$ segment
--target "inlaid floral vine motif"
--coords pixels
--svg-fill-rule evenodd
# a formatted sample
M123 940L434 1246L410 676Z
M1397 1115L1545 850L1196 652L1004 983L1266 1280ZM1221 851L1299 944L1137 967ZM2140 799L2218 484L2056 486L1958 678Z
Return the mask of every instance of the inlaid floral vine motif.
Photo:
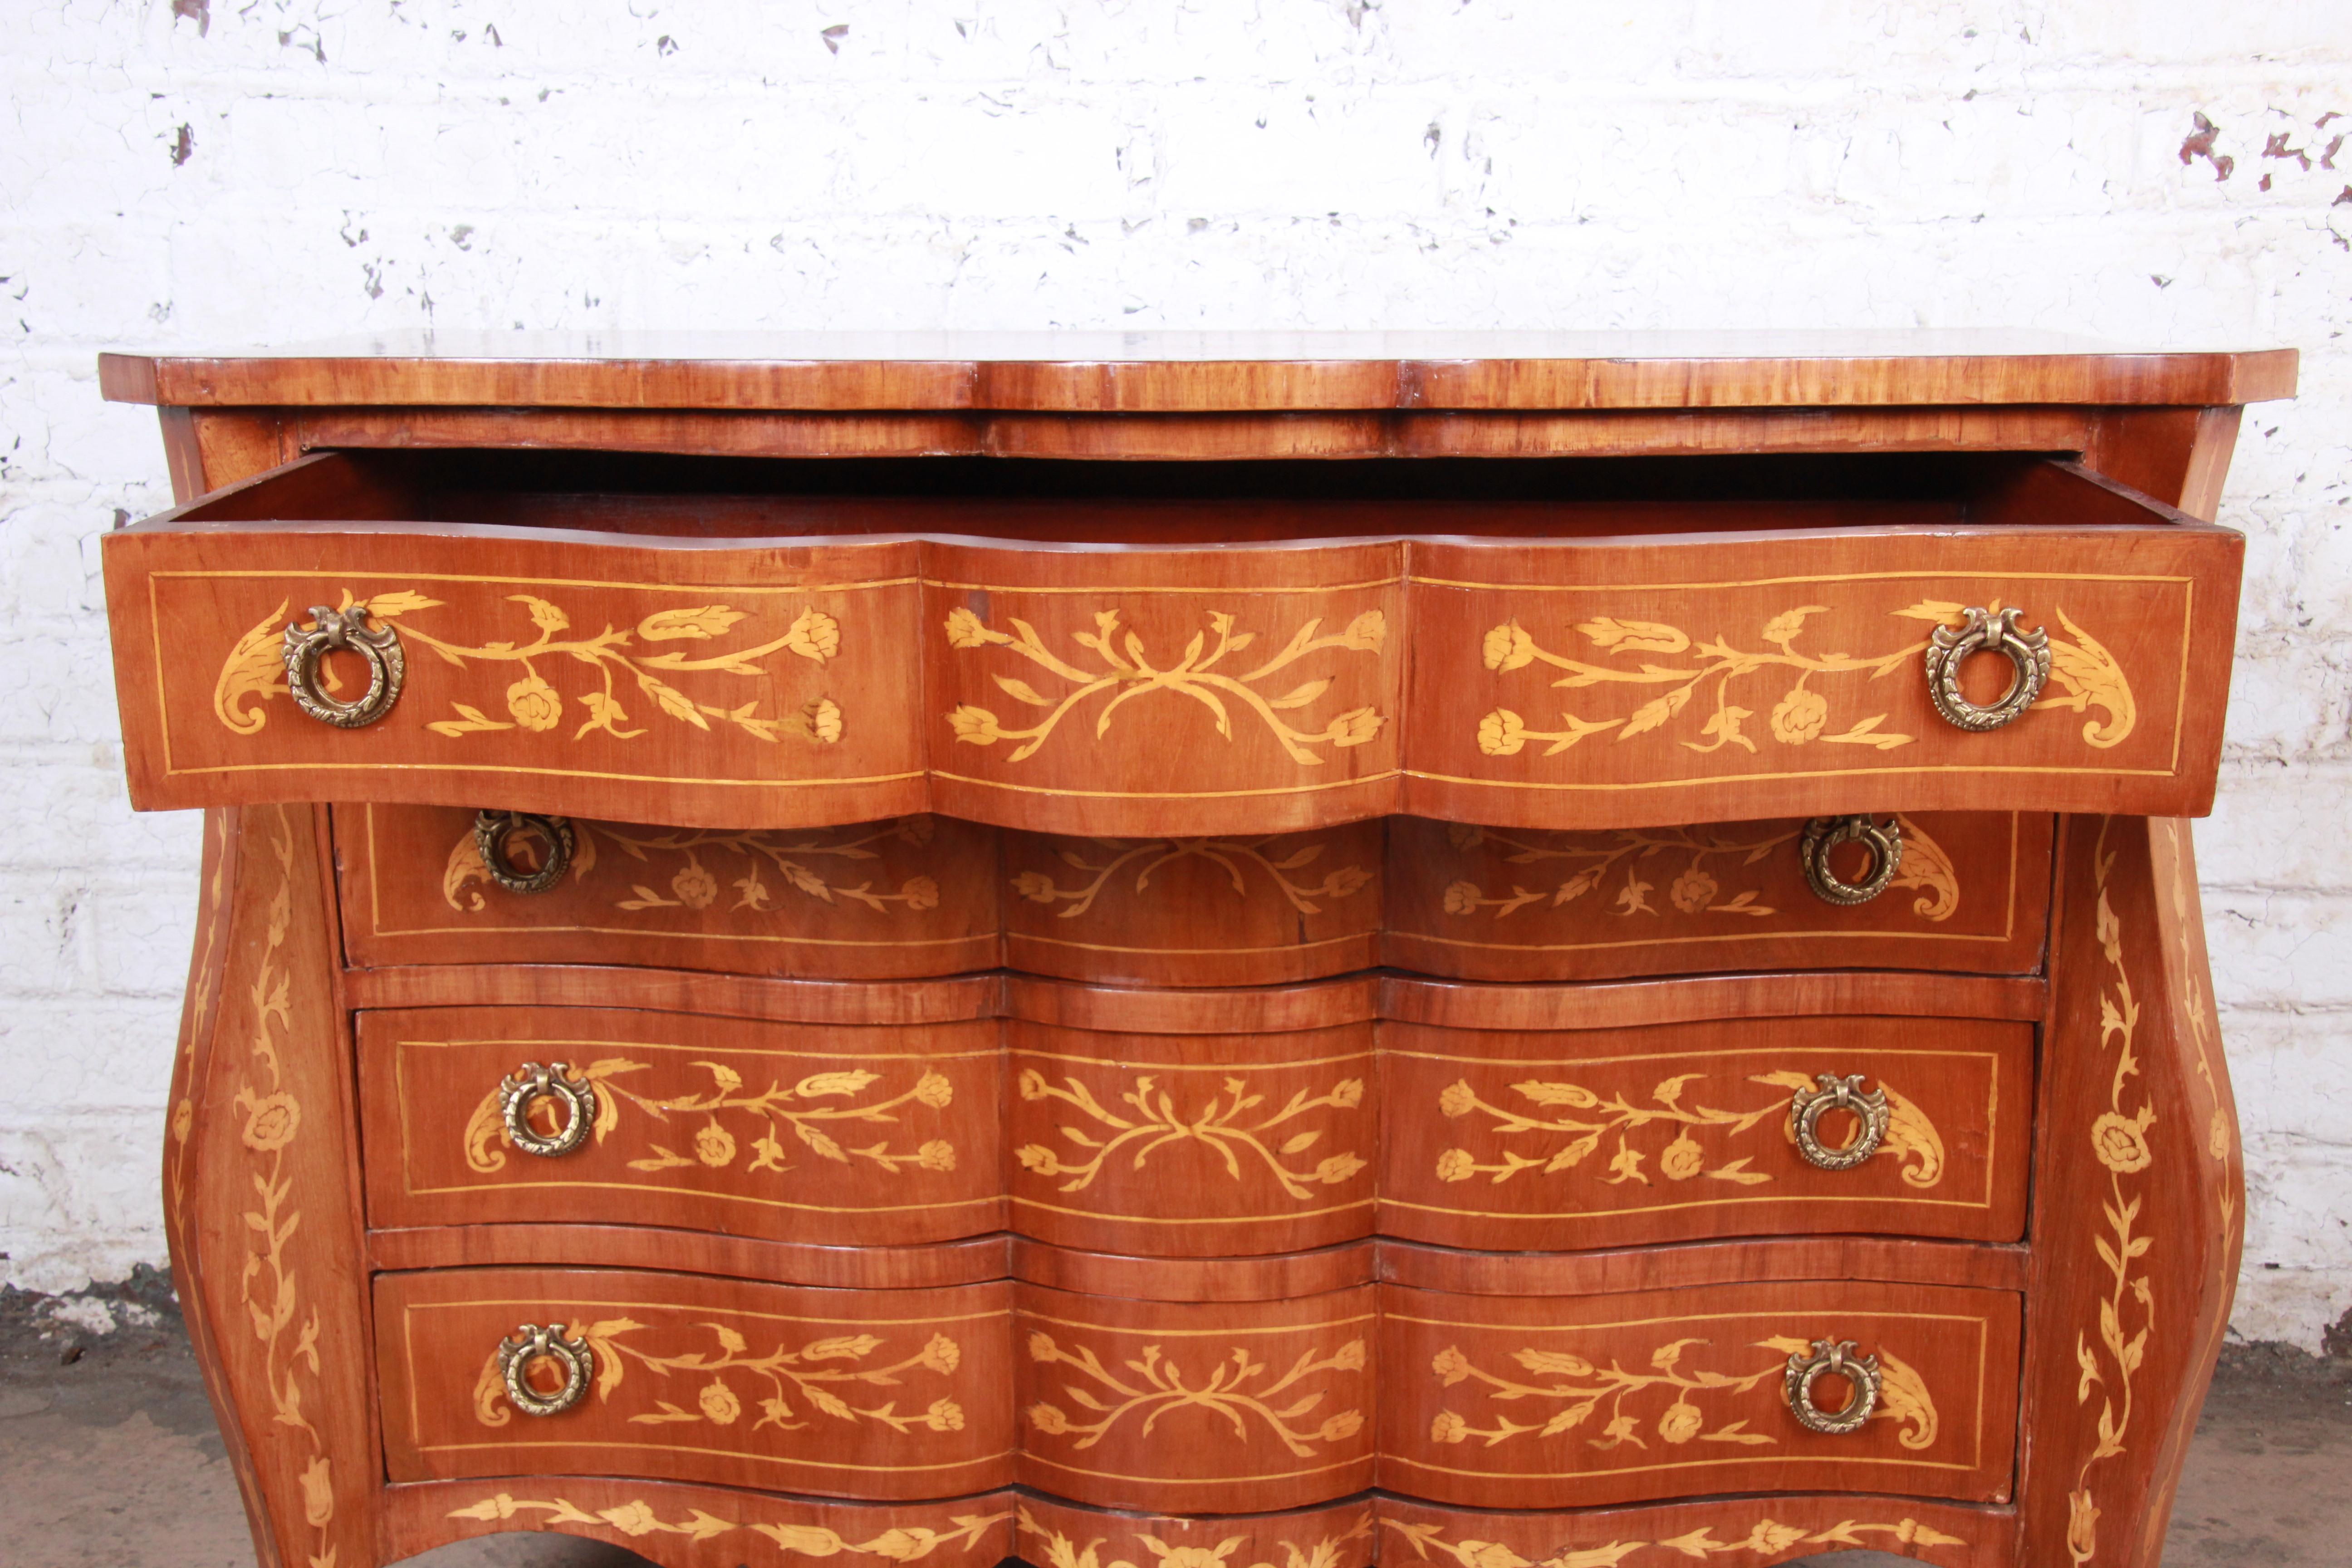
M1793 856L1801 827L1759 835L1678 827L1591 834L1512 835L1482 826L1450 824L1448 838L1458 851L1493 845L1508 850L1504 863L1520 867L1562 861L1572 871L1555 885L1532 889L1514 879L1507 894L1490 894L1475 881L1456 879L1440 895L1445 914L1505 919L1530 906L1559 908L1600 889L1622 871L1611 912L1622 919L1644 914L1667 920L1716 915L1763 918L1782 912L1759 900L1759 889L1727 891L1726 881L1778 852ZM1958 910L1961 896L1957 873L1945 849L1910 818L1897 815L1904 852L1890 889L1917 889L1912 912L1928 921L1944 921ZM1651 900L1664 882L1663 905Z
M295 838L284 807L266 819L257 811L247 816L247 854L259 848L274 865L276 885L268 905L261 949L247 999L253 1012L248 1054L251 1070L232 1102L244 1117L240 1141L252 1157L252 1187L257 1205L243 1214L249 1246L239 1291L261 1356L263 1382L276 1426L298 1435L310 1457L299 1474L305 1523L316 1533L309 1568L335 1568L337 1554L330 1535L336 1510L332 1468L324 1438L304 1412L306 1387L316 1393L320 1372L319 1312L302 1313L297 1275L286 1252L304 1216L294 1204L293 1179L286 1169L288 1152L302 1131L303 1106L288 1086L280 1054L280 1034L291 1031L290 970L283 951L291 925L291 900L295 872Z
M1154 875L1171 864L1195 858L1223 869L1234 893L1247 898L1250 871L1261 872L1296 912L1320 913L1324 906L1317 900L1344 900L1370 884L1373 873L1356 864L1328 868L1319 884L1291 877L1319 861L1328 846L1321 842L1304 845L1276 858L1267 850L1278 835L1247 839L1193 838L1150 840L1097 839L1084 841L1099 858L1091 860L1081 849L1066 846L1056 851L1056 858L1080 875L1072 888L1060 887L1057 875L1030 869L1013 877L1011 886L1020 898L1041 904L1062 903L1056 918L1073 919L1086 914L1112 879L1132 868L1136 894L1148 891Z
M448 1511L446 1518L500 1522L522 1515L543 1515L543 1525L574 1525L612 1531L634 1539L657 1534L681 1535L698 1542L743 1528L766 1537L790 1554L828 1558L845 1552L904 1563L919 1561L942 1547L967 1552L977 1546L992 1526L1009 1517L1007 1513L950 1515L946 1531L922 1526L896 1526L863 1542L853 1542L828 1527L722 1519L694 1506L677 1521L665 1521L656 1506L640 1499L593 1511L562 1497L548 1500L519 1500L503 1491Z
M1369 1353L1362 1339L1349 1340L1328 1356L1303 1350L1285 1373L1265 1383L1272 1366L1236 1344L1194 1382L1158 1344L1144 1345L1139 1356L1121 1362L1118 1371L1106 1367L1091 1346L1070 1352L1044 1331L1032 1331L1027 1347L1033 1362L1069 1367L1095 1387L1073 1384L1065 1386L1065 1396L1097 1419L1085 1422L1049 1402L1036 1403L1025 1413L1032 1426L1042 1434L1076 1436L1073 1449L1088 1449L1131 1415L1142 1415L1141 1435L1150 1435L1164 1415L1193 1407L1220 1417L1234 1437L1244 1442L1261 1426L1296 1457L1317 1455L1317 1445L1340 1442L1360 1433L1365 1423L1360 1410L1330 1413L1315 1425L1304 1425L1323 1404L1326 1391L1301 1387L1305 1380L1325 1372L1356 1373L1365 1370Z
M2155 1157L2146 1135L2157 1114L2144 1087L2132 1083L2141 1071L2133 1046L2141 1011L2123 960L2123 924L2112 910L2106 883L2117 855L2105 849L2113 817L2104 818L2094 848L2096 936L2113 980L2100 990L2100 1047L2116 1053L2106 1109L2094 1119L2088 1131L2092 1152L2107 1173L2109 1192L2100 1209L2105 1231L2093 1230L2093 1248L2110 1284L2098 1304L2097 1352L2085 1333L2077 1331L2078 1406L2101 1391L2096 1445L2083 1461L2069 1498L2068 1550L2075 1564L2090 1563L2096 1554L2098 1509L2089 1479L2095 1466L2124 1452L2135 1413L2135 1378L2142 1363L2155 1316L2153 1277L2144 1260L2156 1238L2137 1229L2144 1199L2126 1180L2148 1170ZM2137 1312L2137 1331L2127 1325Z
M1099 1553L1106 1542L1099 1536L1080 1548L1067 1534L1043 1526L1024 1505L1018 1509L1018 1531L1035 1540L1035 1549L1045 1568L1138 1568L1132 1561L1116 1558L1103 1563ZM1212 1547L1172 1544L1140 1531L1133 1538L1156 1562L1146 1568L1277 1568L1270 1561L1244 1565L1232 1561L1247 1536L1231 1535ZM1369 1510L1360 1515L1347 1531L1337 1536L1324 1536L1307 1547L1286 1539L1276 1542L1284 1554L1280 1568L1341 1568L1350 1555L1347 1547L1371 1536L1372 1516Z
M1009 729L992 710L961 704L947 717L957 742L985 746L1003 741L1016 742L1007 760L1018 763L1037 752L1071 711L1104 691L1117 692L1096 714L1095 737L1106 736L1119 708L1135 698L1163 691L1182 695L1209 710L1219 736L1233 740L1232 705L1255 716L1295 763L1312 765L1326 761L1314 746L1353 747L1371 741L1387 720L1369 705L1335 714L1319 731L1296 728L1283 715L1307 709L1323 697L1334 682L1328 677L1309 679L1277 693L1260 689L1260 685L1311 654L1331 650L1379 654L1386 636L1385 618L1380 610L1365 610L1337 633L1320 636L1321 617L1308 619L1274 658L1236 674L1218 667L1255 644L1255 631L1234 632L1235 616L1222 611L1209 613L1209 632L1196 632L1172 664L1158 665L1133 629L1121 632L1117 610L1096 612L1095 631L1072 633L1070 640L1094 656L1100 668L1083 667L1054 653L1030 622L1008 616L1011 633L992 629L967 608L952 610L944 625L950 647L965 651L1001 646L1071 687L1059 696L1047 698L1021 679L997 673L991 678L1009 698L1041 712L1034 724Z
M1748 1430L1746 1418L1715 1426L1704 1406L1777 1383L1785 1375L1790 1354L1809 1354L1812 1342L1787 1335L1757 1342L1751 1348L1774 1352L1773 1360L1751 1373L1684 1368L1685 1352L1710 1342L1696 1338L1677 1339L1653 1351L1646 1371L1630 1371L1612 1356L1604 1367L1571 1351L1523 1347L1512 1357L1536 1383L1487 1373L1454 1345L1435 1354L1430 1367L1446 1388L1475 1382L1496 1403L1558 1401L1560 1406L1535 1422L1517 1422L1497 1412L1484 1427L1448 1407L1441 1409L1429 1428L1432 1440L1449 1445L1478 1440L1488 1448L1530 1433L1543 1439L1575 1431L1607 1407L1599 1434L1584 1440L1594 1450L1607 1451L1628 1446L1647 1450L1653 1437L1667 1449L1695 1442L1773 1447L1778 1439ZM1923 1379L1908 1363L1880 1347L1881 1391L1873 1418L1904 1422L1901 1445L1917 1451L1934 1444L1938 1417Z
M854 1124L885 1127L897 1124L900 1110L916 1104L942 1110L953 1101L953 1082L939 1071L924 1068L910 1086L887 1098L866 1103L827 1104L829 1100L856 1101L884 1077L864 1068L808 1074L788 1088L776 1079L758 1092L747 1092L741 1072L720 1060L696 1061L711 1078L711 1088L697 1093L660 1098L638 1093L622 1080L627 1074L648 1070L650 1064L613 1057L588 1063L575 1074L597 1089L593 1137L600 1144L618 1127L624 1104L635 1107L655 1121L679 1127L687 1153L655 1142L646 1155L627 1161L629 1169L650 1172L696 1167L727 1169L743 1151L721 1113L735 1113L751 1122L747 1173L791 1171L783 1132L817 1157L846 1165L861 1160L894 1174L908 1170L948 1172L956 1168L955 1146L945 1139L929 1139L910 1150L893 1150L888 1135L859 1148L845 1146L833 1132L849 1136ZM504 1168L509 1136L496 1088L478 1104L464 1132L468 1168L486 1174Z
M625 1316L574 1329L594 1354L596 1400L604 1404L623 1383L632 1362L663 1380L679 1373L675 1389L697 1382L692 1411L668 1399L655 1399L656 1410L629 1416L629 1424L730 1426L756 1410L750 1434L769 1427L795 1432L812 1426L809 1412L852 1424L874 1423L903 1435L921 1430L942 1433L962 1430L966 1415L953 1399L940 1395L921 1405L922 1394L889 1395L877 1404L852 1404L852 1399L874 1399L866 1390L897 1390L921 1373L950 1377L961 1363L957 1342L936 1331L915 1352L886 1365L862 1365L890 1342L871 1332L829 1335L754 1356L743 1333L723 1322L697 1323L712 1335L717 1349L656 1356L627 1339L649 1328ZM475 1415L484 1426L505 1426L512 1418L499 1354L495 1350L484 1364L475 1390ZM902 1396L917 1408L898 1409Z
M1022 1070L1017 1088L1024 1101L1056 1100L1074 1108L1098 1129L1094 1134L1070 1124L1057 1130L1082 1152L1066 1156L1042 1144L1024 1145L1015 1154L1024 1169L1044 1177L1066 1177L1057 1190L1067 1194L1089 1187L1113 1155L1125 1152L1132 1169L1142 1171L1155 1152L1172 1143L1195 1142L1216 1153L1228 1176L1239 1182L1245 1168L1265 1170L1292 1199L1310 1198L1316 1185L1329 1187L1344 1184L1364 1169L1367 1162L1352 1152L1328 1153L1310 1168L1296 1168L1288 1162L1310 1154L1324 1134L1320 1129L1279 1131L1313 1110L1354 1110L1363 1102L1364 1084L1360 1079L1343 1079L1318 1096L1297 1089L1277 1111L1259 1116L1268 1100L1242 1077L1228 1077L1195 1115L1184 1114L1155 1074L1140 1074L1119 1098L1133 1112L1126 1116L1103 1106L1083 1081L1072 1076L1056 1087L1034 1068Z
M525 607L534 637L469 645L442 639L415 624L419 615L445 605L413 590L400 590L357 600L345 589L340 609L364 608L376 623L397 623L401 634L461 670L476 662L517 667L520 675L503 690L505 720L453 700L454 717L430 721L425 728L450 738L494 731L551 731L569 722L565 697L542 668L586 665L599 677L599 688L572 697L585 716L571 735L575 742L600 731L620 741L641 735L620 700L619 684L625 678L666 717L708 732L715 721L769 743L788 736L820 745L840 741L843 711L829 697L815 697L793 714L762 717L759 701L730 705L702 700L663 677L766 676L761 660L785 651L824 667L840 651L841 631L835 617L813 607L803 609L782 635L759 645L696 657L677 649L649 654L635 651L639 644L713 642L724 638L750 615L719 603L653 612L629 631L608 625L593 635L575 635L567 611L550 600L521 593L505 598ZM234 645L216 682L214 709L223 725L240 734L257 734L267 723L266 701L287 689L280 644L290 599L249 630ZM336 690L332 670L324 670L321 682Z
M1640 1568L1675 1559L1703 1561L1733 1553L1751 1553L1770 1560L1801 1545L1831 1548L1965 1546L1966 1539L1948 1534L1906 1516L1895 1522L1863 1522L1849 1519L1814 1532L1765 1517L1750 1522L1744 1534L1718 1538L1717 1529L1738 1531L1738 1524L1707 1525L1660 1541L1612 1541L1591 1547L1563 1550L1533 1563L1500 1543L1467 1539L1457 1542L1441 1540L1448 1526L1384 1518L1382 1523L1406 1538L1421 1561L1429 1561L1433 1550L1444 1554L1461 1568L1619 1568L1640 1558Z
M1667 623L1599 616L1573 626L1607 664L1549 650L1515 619L1489 629L1482 639L1485 668L1501 674L1538 664L1567 672L1550 683L1559 689L1630 687L1658 691L1621 718L1591 719L1562 710L1559 729L1537 729L1515 710L1497 707L1477 721L1476 743L1487 756L1517 755L1529 742L1545 742L1544 757L1559 754L1588 737L1612 731L1619 742L1666 728L1683 717L1703 689L1713 701L1696 705L1706 715L1683 747L1704 754L1734 746L1757 754L1759 736L1746 726L1757 712L1734 700L1750 690L1747 679L1767 670L1794 674L1794 682L1776 698L1765 691L1748 700L1772 702L1760 736L1778 746L1850 745L1891 752L1918 737L1884 729L1887 710L1833 718L1831 692L1848 701L1858 675L1864 693L1869 682L1918 663L1928 644L1925 637L1878 654L1801 650L1806 620L1831 606L1803 604L1770 616L1744 647L1725 637L1699 639ZM2072 641L2052 636L2053 679L2063 690L2042 697L2034 706L2103 713L2083 726L2084 742L2102 750L2120 743L2137 724L2136 704L2127 680L2113 655L2059 608L2054 614ZM1954 627L1964 624L1965 607L1956 602L1923 601L1889 613L1897 618Z
M904 879L895 890L877 889L870 874L852 884L847 874L822 870L816 861L871 862L882 857L873 845L893 843L920 848L936 836L932 818L918 816L845 832L791 835L761 831L657 830L571 819L575 846L570 877L584 882L599 862L599 839L646 868L652 881L631 884L628 898L614 898L613 907L630 911L664 908L709 909L722 898L722 876L739 869L743 873L726 881L736 892L728 912L768 913L778 908L778 894L762 873L772 873L784 889L827 905L855 904L885 914L895 907L913 913L939 907L939 884L928 875ZM469 826L452 845L443 873L444 901L462 912L479 912L488 903L476 883L490 884L477 837Z
M1532 1154L1504 1147L1494 1163L1482 1163L1470 1150L1451 1147L1438 1155L1436 1175L1450 1184L1483 1176L1498 1185L1528 1170L1549 1175L1573 1170L1597 1152L1609 1133L1618 1137L1601 1180L1611 1184L1654 1185L1644 1162L1654 1156L1654 1170L1668 1184L1698 1178L1743 1185L1768 1184L1775 1178L1749 1169L1752 1154L1721 1162L1721 1146L1769 1121L1789 1133L1792 1090L1816 1091L1816 1079L1791 1069L1748 1076L1745 1081L1782 1091L1748 1110L1736 1110L1685 1102L1686 1087L1711 1076L1702 1072L1677 1074L1658 1081L1647 1105L1630 1101L1622 1091L1606 1096L1570 1081L1524 1080L1510 1085L1514 1094L1541 1110L1533 1114L1490 1104L1463 1078L1439 1094L1439 1110L1450 1120L1483 1114L1497 1136L1538 1135L1546 1147ZM1903 1162L1902 1180L1916 1189L1931 1189L1941 1182L1946 1163L1944 1145L1932 1121L1917 1105L1881 1080L1889 1103L1889 1123L1878 1154ZM1673 1132L1672 1140L1654 1148L1635 1147L1633 1135L1654 1131Z

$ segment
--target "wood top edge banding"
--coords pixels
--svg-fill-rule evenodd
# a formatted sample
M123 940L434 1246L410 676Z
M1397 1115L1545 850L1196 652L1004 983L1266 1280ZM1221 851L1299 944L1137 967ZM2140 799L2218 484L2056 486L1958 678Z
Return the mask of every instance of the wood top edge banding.
M727 357L695 352L705 345L679 335L420 334L245 355L101 354L100 389L110 401L182 406L357 407L383 405L1097 414L1332 411L1692 409L2025 404L2216 406L2293 396L2298 357L2293 349L2136 352L2059 335L1976 333L1496 333L1448 334L791 334L709 338Z

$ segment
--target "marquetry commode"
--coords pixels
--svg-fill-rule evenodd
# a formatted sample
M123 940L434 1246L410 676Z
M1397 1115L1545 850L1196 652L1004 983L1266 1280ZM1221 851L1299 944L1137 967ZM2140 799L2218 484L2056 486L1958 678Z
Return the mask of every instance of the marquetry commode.
M161 406L180 509L108 536L103 559L133 804L206 809L201 913L163 1165L176 1278L267 1563L356 1568L487 1531L566 1530L686 1568L842 1559L1051 1568L1755 1566L1853 1546L1969 1566L2156 1563L2182 1453L2226 1322L2241 1242L2240 1161L2184 821L2212 802L2242 541L2210 522L2243 404L2292 393L2292 354L2117 353L2071 342L1349 337L417 342L216 359L107 357L107 395Z

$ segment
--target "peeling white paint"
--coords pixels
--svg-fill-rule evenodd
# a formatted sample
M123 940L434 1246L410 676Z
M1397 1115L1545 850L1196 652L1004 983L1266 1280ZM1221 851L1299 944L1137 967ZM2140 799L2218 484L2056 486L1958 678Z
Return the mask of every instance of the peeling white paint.
M2291 344L2305 351L2302 400L2252 411L2223 514L2252 537L2230 746L2217 819L2200 828L2219 990L2254 1168L2242 1331L2310 1345L2352 1302L2352 11L2295 0L2019 3L1584 5L1549 0L1335 0L1171 6L1107 0L818 0L814 5L291 0L13 7L0 176L0 1278L52 1290L163 1257L153 1189L163 1095L194 899L195 825L124 810L93 541L119 510L141 515L169 499L152 416L97 401L92 358L106 346L233 346L394 327L2042 327L2163 346Z

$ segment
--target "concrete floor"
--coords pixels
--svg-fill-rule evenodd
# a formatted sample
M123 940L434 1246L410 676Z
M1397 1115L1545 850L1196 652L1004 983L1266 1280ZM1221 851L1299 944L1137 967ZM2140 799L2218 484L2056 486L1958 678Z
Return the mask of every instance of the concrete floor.
M149 1274L100 1295L57 1300L0 1289L0 1559L11 1568L252 1568L251 1542L201 1384L162 1278ZM2163 1564L2170 1568L2343 1568L2352 1552L2352 1361L2321 1360L2273 1346L2231 1349L2197 1434ZM639 1568L634 1554L571 1538L517 1534L460 1543L409 1560L417 1568ZM1809 1560L1822 1568L1899 1568L1904 1560L1874 1552L1849 1552Z

